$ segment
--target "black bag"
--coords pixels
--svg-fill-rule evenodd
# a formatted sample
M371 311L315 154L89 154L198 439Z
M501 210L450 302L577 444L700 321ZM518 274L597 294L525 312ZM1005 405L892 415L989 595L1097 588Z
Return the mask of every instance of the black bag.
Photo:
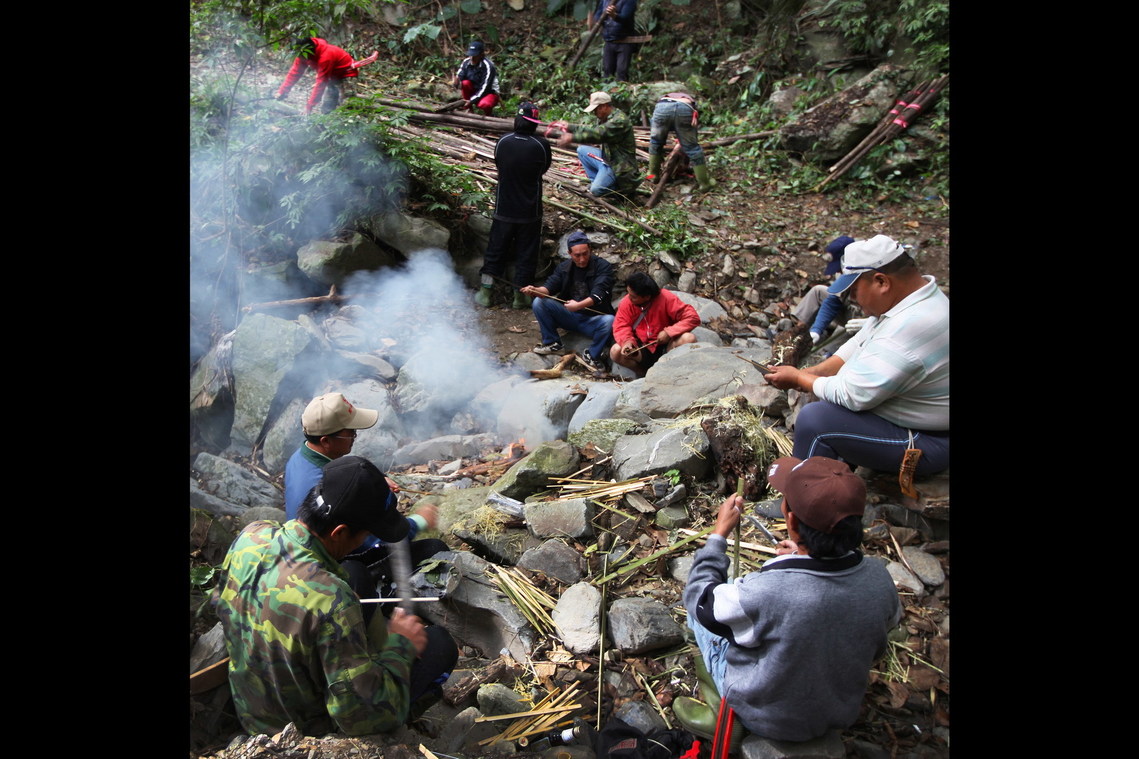
M695 739L694 735L682 729L656 729L646 736L642 731L617 718L610 718L601 731L596 733L595 750L598 759L676 759L689 750Z

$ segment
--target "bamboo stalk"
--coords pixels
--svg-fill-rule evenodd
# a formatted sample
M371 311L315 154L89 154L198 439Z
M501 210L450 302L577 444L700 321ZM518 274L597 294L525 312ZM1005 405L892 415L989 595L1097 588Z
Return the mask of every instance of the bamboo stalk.
M714 528L714 524L679 542L661 549L646 557L633 561L614 572L592 582L596 585L603 585L618 576L629 572L647 563L651 562L692 542L711 533Z
M544 203L555 207L576 215L584 219L613 228L621 232L629 233L631 230L613 221L594 216L582 210L574 208L564 205L547 197L543 199ZM563 186L562 189L571 189Z

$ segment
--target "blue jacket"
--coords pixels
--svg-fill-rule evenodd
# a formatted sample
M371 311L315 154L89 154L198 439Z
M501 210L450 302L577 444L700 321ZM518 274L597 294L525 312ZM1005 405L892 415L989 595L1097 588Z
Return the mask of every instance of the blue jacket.
M602 18L605 10L610 4L617 4L617 13L615 18L607 18L603 20L602 36L605 41L615 41L635 34L635 28L634 19L638 4L637 0L599 0L597 8L594 13L594 20Z

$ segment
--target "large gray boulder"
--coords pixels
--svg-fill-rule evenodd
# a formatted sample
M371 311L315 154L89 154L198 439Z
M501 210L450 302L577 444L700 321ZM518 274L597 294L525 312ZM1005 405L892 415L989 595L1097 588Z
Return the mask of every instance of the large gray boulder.
M231 363L233 376L235 405L233 426L231 432L231 446L237 453L248 455L260 436L266 420L284 381L299 358L313 342L313 337L298 323L263 314L254 313L243 320L234 334Z
M724 397L737 394L744 383L756 384L763 381L760 370L737 356L742 356L761 363L770 357L770 351L765 356L762 351L743 349L731 349L698 343L693 343L668 352L646 375L640 394L640 410L651 418L675 418L695 404L714 402Z
M381 249L376 244L359 233L355 233L347 242L338 242L318 240L311 241L299 250L297 256L297 265L303 273L315 282L327 286L335 285L340 286L354 273L362 270L371 271L386 266L393 266L398 262L394 255Z

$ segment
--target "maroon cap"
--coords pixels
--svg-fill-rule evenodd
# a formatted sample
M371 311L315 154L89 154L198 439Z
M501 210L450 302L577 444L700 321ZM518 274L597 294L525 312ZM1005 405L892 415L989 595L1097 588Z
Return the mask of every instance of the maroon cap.
M803 460L793 457L783 457L773 462L767 472L768 482L784 495L789 510L811 528L830 534L841 520L849 516L860 516L865 512L866 488L862 479L851 471L848 465L835 459L817 456Z

